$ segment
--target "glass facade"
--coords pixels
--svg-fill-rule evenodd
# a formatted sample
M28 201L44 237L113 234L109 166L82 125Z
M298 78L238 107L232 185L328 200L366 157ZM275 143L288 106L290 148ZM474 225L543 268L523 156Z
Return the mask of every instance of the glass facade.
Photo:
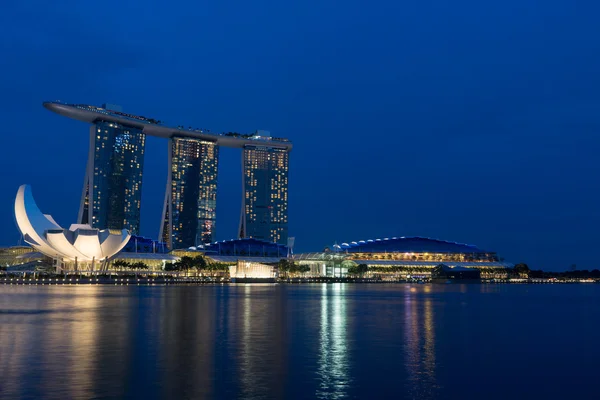
M91 105L56 102L44 102L44 107L58 114L91 124L89 156L77 222L99 229L127 230L139 236L142 181L146 134L169 139L169 169L159 239L173 249L189 248L215 242L218 151L220 145L243 150L243 194L239 238L253 238L287 245L288 237L288 162L292 144L287 138L272 137L269 131L258 130L251 134L242 134L235 132L217 133L184 126L170 127L155 119L123 112L121 107L113 104L105 104L101 107Z
M132 235L127 243L122 250L122 252L135 253L168 253L168 249L165 243L148 238L136 235Z
M240 226L240 238L254 238L282 244L286 244L288 236L288 174L289 150L282 148L246 145L243 150L243 195L242 212Z
M218 147L215 143L199 139L174 137L170 141L170 173L167 188L161 233L161 238L171 249L179 249L215 242L216 208L218 161Z
M356 260L383 260L406 261L442 262L499 262L498 256L494 253L422 253L408 252L404 253L396 252L374 253L364 253L348 253L349 259Z
M269 241L260 240L252 238L247 239L227 240L224 241L214 242L204 247L204 250L207 255L236 256L265 257L286 257L288 254L288 247L282 244L273 243Z
M139 232L140 226L141 195L145 142L145 134L139 129L128 127L112 122L105 122L101 121L92 126L90 133L90 151L79 216L80 222L99 229L126 229L135 234Z

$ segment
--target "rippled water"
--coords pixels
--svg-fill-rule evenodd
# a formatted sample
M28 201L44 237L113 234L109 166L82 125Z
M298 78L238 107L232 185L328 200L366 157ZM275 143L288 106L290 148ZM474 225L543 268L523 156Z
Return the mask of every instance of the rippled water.
M133 286L0 286L0 398L245 398L360 398L474 398L599 398L596 379L599 371L600 285L428 285L307 284L301 285L253 285L141 287Z

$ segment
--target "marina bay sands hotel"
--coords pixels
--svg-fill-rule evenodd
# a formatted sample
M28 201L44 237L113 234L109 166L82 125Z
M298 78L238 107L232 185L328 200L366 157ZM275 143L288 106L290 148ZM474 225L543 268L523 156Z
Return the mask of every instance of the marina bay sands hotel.
M165 242L171 249L184 248L215 242L216 224L218 164L220 146L242 148L243 180L243 194L239 233L239 238L253 238L286 244L288 236L288 167L292 144L288 139L271 137L270 133L262 130L248 136L235 133L219 134L197 129L164 126L159 120L124 113L119 106L106 104L101 107L47 101L43 107L61 115L92 124L90 128L89 154L78 220L95 228L104 229L126 229L135 234L139 234L142 184L146 134L169 139L169 170L159 239Z

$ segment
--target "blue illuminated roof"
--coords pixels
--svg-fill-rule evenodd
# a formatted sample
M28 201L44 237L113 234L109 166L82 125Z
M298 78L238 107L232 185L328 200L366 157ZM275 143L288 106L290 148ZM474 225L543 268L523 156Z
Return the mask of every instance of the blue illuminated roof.
M491 253L472 245L429 238L417 237L402 237L398 238L391 238L363 241L354 241L349 243L345 242L340 246L341 250L350 253L376 253L391 252L414 253Z
M288 251L287 246L280 244L253 238L246 238L242 239L236 239L220 241L205 245L204 248L207 253L215 253L221 255L231 255L254 256L271 257L286 256Z

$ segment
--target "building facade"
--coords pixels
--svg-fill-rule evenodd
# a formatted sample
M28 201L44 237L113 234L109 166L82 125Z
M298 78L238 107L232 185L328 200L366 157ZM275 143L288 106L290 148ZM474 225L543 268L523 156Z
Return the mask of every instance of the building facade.
M22 185L17 192L14 205L15 221L24 241L36 250L52 260L57 272L72 270L76 271L85 265L92 270L97 269L105 269L111 257L121 251L128 242L131 236L130 232L124 229L120 231L109 229L101 229L93 228L86 224L73 224L67 229L62 228L49 214L44 214L38 207L33 198L31 188L27 185Z
M288 236L288 162L292 144L288 139L272 137L267 131L257 131L251 134L242 134L235 132L217 133L195 128L179 126L168 126L156 119L125 113L117 106L106 104L101 107L82 104L68 104L60 102L44 102L44 107L58 114L91 124L89 157L78 221L96 228L127 229L134 235L139 235L143 162L146 135L167 139L169 143L169 172L159 237L170 249L197 247L215 241L217 181L219 146L243 150L243 193L241 219L238 232L240 238L252 238L286 244Z
M285 245L257 239L253 238L244 239L226 240L212 243L204 246L205 253L210 255L229 256L271 257L279 259L287 257L289 253L289 249Z
M7 267L17 265L25 264L34 261L40 260L44 257L41 253L35 252L33 248L29 246L12 246L10 247L0 247L0 267Z
M178 249L201 245L216 241L216 211L217 189L218 161L219 147L213 142L195 138L175 137L170 140L169 164L170 168L165 197L160 237L170 249Z
M323 276L345 277L352 268L364 263L368 268L367 277L394 280L416 278L430 278L433 269L441 265L453 268L469 268L479 270L481 278L490 279L507 279L508 271L514 265L500 259L495 252L484 250L473 245L435 239L419 237L395 237L371 240L363 240L335 245L323 253L306 253L293 256L300 264L310 266L312 274Z
M246 145L243 150L243 195L239 238L254 238L287 245L288 233L288 185L289 151L284 148Z
M90 146L81 204L78 218L79 222L100 229L112 229L117 230L126 229L133 233L138 233L140 229L140 216L143 170L145 146L145 134L139 129L129 127L113 122L98 121L90 130Z

